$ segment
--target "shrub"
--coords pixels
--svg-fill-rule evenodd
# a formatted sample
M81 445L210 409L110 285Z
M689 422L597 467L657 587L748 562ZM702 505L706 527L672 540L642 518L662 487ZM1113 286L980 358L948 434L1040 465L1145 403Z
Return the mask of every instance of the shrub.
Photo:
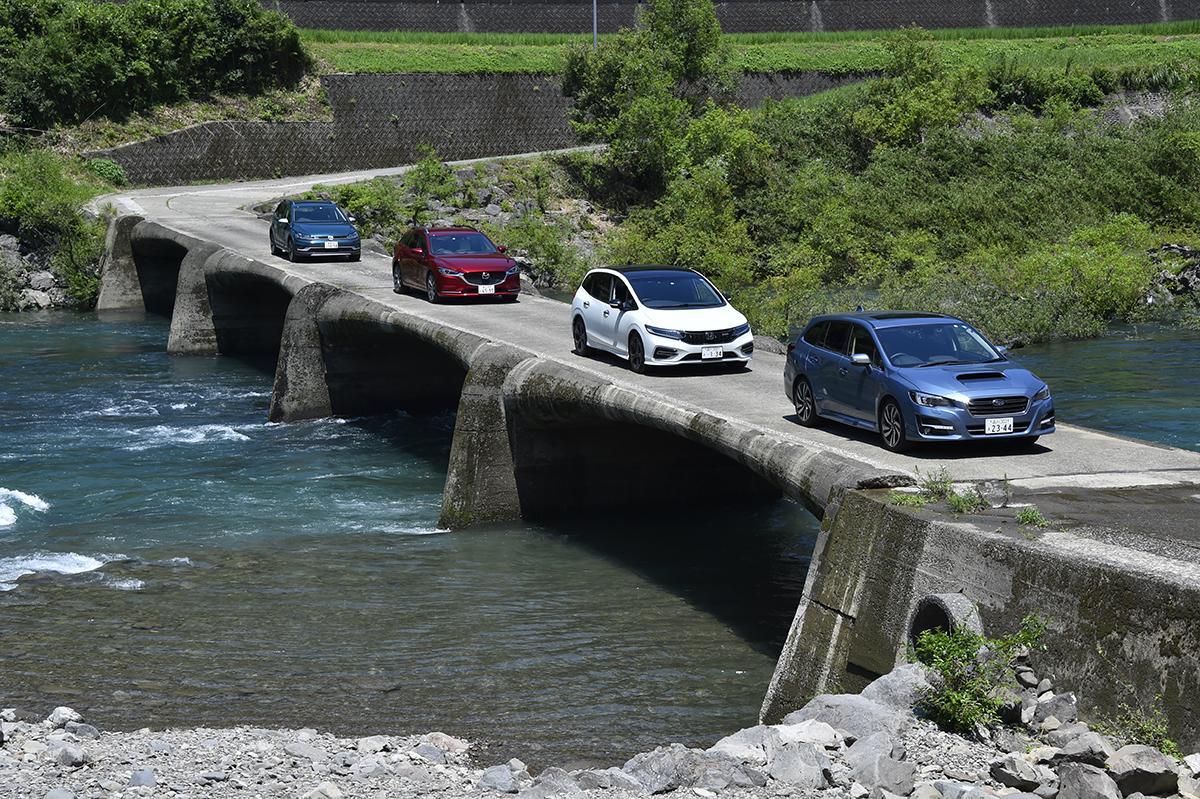
M1170 734L1169 724L1162 706L1163 696L1157 695L1153 705L1148 708L1141 706L1133 707L1124 702L1120 703L1116 713L1102 719L1094 725L1097 730L1120 741L1125 745L1143 745L1152 747L1171 757L1182 760L1184 753Z
M972 487L960 492L952 490L945 499L953 513L964 514L976 513L988 507L988 503L977 488Z
M84 160L84 167L101 179L114 186L120 187L125 185L127 181L126 173L120 164L110 159L99 158Z
M80 0L0 0L0 109L17 125L39 128L75 123L97 114L116 118L160 103L207 96L212 93L254 93L270 87L291 85L310 67L294 25L279 13L265 11L256 0L132 0L125 4L84 2Z
M919 661L933 669L941 678L935 688L922 699L922 708L936 724L946 729L957 732L973 732L977 724L988 726L998 723L1001 704L997 690L1008 677L1012 661L1022 651L1037 646L1046 628L1043 620L1031 615L1023 620L1018 632L999 638L988 638L961 627L953 631L936 629L923 632L915 643L915 655Z

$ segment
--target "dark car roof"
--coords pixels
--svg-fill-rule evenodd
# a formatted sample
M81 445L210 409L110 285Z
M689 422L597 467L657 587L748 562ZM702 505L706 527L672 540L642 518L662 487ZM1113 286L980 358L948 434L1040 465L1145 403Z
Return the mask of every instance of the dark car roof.
M291 202L295 205L336 205L335 202L328 200L296 200Z
M948 321L953 322L962 322L958 318L949 315L925 312L879 311L861 312L831 314L815 317L810 321L810 325L817 322L833 320L854 321L860 322L874 328L883 328L903 325L944 323Z

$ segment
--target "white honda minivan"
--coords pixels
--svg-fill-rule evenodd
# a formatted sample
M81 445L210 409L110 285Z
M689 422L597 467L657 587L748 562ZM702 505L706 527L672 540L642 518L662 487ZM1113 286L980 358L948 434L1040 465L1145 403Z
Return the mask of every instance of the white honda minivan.
M747 319L732 306L709 280L695 270L669 266L625 266L600 268L589 271L575 295L571 307L574 347L576 354L587 355L593 349L600 349L627 359L633 372L643 373L649 367L719 363L749 363L753 354L753 337Z

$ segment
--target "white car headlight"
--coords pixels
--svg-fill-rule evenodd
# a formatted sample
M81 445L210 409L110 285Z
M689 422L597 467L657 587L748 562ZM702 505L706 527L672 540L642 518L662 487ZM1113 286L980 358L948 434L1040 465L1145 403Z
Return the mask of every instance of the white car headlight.
M648 326L647 325L646 330L653 335L665 338L677 340L682 340L683 336L682 332L677 330Z

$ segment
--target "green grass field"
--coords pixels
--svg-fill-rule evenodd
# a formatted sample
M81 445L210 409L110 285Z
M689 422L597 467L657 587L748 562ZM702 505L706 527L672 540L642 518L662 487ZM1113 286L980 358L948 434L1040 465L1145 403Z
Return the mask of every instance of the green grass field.
M565 47L590 40L586 34L483 34L304 30L303 40L327 72L546 72L560 69ZM982 64L1009 57L1014 63L1040 69L1061 69L1103 66L1122 68L1200 62L1200 21L1136 26L936 30L928 32L954 61ZM883 44L889 33L877 31L856 32L729 34L737 64L745 71L783 71L820 70L835 73L871 72L880 68L886 56Z

